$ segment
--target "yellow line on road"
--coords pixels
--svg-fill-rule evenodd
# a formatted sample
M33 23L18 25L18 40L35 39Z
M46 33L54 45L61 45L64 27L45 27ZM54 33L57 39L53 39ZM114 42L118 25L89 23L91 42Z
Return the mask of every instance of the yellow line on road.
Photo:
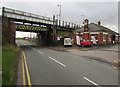
M28 82L28 84L26 84L30 87L32 87L31 82L30 75L28 69L28 67L26 61L26 57L24 51L23 52L23 58L25 65L26 74Z
M24 68L24 61L22 57L22 73L23 85L25 86L26 85L26 81Z

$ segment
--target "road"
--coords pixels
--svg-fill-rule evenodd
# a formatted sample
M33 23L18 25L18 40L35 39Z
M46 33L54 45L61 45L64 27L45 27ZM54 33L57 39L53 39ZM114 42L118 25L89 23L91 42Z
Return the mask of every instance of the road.
M53 50L47 48L31 46L30 43L27 42L22 40L18 40L17 43L24 51L25 53L28 66L31 79L32 85L95 85L95 87L103 87L99 85L118 85L118 70L115 69L107 65L93 61L88 60L72 54L68 52L61 52Z

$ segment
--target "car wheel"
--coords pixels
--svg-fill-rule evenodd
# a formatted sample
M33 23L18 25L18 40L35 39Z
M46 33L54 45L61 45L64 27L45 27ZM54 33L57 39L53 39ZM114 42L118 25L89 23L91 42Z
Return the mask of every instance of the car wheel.
M83 47L84 47L84 45L80 45Z
M77 45L80 47L82 47L82 45Z

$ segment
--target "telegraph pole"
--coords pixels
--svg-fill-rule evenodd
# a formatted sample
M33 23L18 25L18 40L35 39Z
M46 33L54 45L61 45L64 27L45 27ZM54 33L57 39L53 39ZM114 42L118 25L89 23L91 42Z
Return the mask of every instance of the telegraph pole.
M56 39L56 24L55 15L53 15L53 44L55 47Z
M61 22L61 5L60 4L56 6L60 7L59 18L59 19ZM59 23L60 26L60 22L59 21Z

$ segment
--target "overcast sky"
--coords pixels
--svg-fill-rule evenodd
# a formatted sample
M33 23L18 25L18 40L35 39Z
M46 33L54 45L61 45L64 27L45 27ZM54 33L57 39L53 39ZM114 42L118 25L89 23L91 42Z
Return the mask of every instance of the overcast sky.
M59 4L61 4L62 9L61 18L63 20L68 21L82 25L83 20L83 16L80 15L84 15L84 17L89 19L90 22L98 23L96 22L101 21L101 24L108 27L113 30L118 31L118 2L2 2L2 6L8 7L11 8L18 10L22 10L23 11L32 13L44 16L47 16L52 18L53 15L55 15L59 14L59 7L56 6Z

